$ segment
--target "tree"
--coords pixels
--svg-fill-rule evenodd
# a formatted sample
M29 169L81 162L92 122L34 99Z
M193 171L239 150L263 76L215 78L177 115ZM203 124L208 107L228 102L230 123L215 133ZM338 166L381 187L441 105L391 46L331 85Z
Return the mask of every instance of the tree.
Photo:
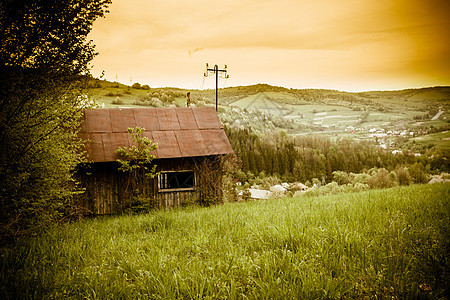
M396 175L399 185L409 185L411 182L411 178L406 168L402 167L399 167L394 170L394 171Z
M57 1L35 0L5 0L0 3L0 237L11 236L53 221L59 216L65 203L73 193L72 171L82 159L81 143L77 136L82 109L87 106L89 102L84 89L89 73L89 63L96 54L92 41L85 41L94 21L105 14L111 0L63 0Z
M429 176L426 171L426 168L420 163L415 163L409 167L408 171L410 176L414 183L421 184L419 183L424 183L428 182L429 178Z
M149 198L140 188L147 185L146 183L148 178L153 178L157 175L156 168L157 168L156 164L151 164L155 156L151 153L158 148L158 144L143 136L145 129L138 127L133 128L128 128L128 132L131 136L134 145L130 147L119 147L115 152L125 159L117 159L119 166L119 171L128 173L128 180L124 192L126 194L130 194L130 198L125 206L132 211L146 211L156 206L154 199Z
M373 171L373 175L369 178L368 183L371 188L389 188L394 186L394 182L393 182L392 178L387 170L383 168L380 168Z
M133 173L134 177L139 177L141 176L153 178L156 174L156 165L153 165L151 169L149 167L155 157L151 152L158 149L158 144L154 143L148 138L143 136L144 128L136 127L134 128L128 128L128 132L131 136L134 145L130 147L119 147L115 152L126 159L125 160L119 159L117 160L120 166L118 171Z

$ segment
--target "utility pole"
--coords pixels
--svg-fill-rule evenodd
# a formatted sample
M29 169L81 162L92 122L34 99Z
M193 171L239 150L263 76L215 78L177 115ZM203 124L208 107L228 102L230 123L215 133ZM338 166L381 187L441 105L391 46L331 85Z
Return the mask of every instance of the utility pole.
M208 63L206 65L206 72L204 73L204 77L208 77L210 75L215 74L216 82L216 111L218 111L218 78L219 72L224 74L222 78L226 78L225 79L229 78L229 75L227 75L227 65L224 66L224 69L220 70L218 67L218 65L215 65L213 69L209 68Z

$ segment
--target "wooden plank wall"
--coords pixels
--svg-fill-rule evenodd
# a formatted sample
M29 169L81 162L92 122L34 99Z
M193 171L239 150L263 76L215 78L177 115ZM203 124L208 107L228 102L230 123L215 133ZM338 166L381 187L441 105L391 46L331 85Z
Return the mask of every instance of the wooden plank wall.
M120 210L120 199L122 195L120 191L122 187L121 182L121 177L117 170L117 166L113 163L103 163L99 164L89 165L87 170L83 170L82 174L79 173L78 178L85 189L85 193L79 196L78 204L90 213L95 214L113 214Z
M188 203L197 202L201 202L206 198L208 202L215 198L215 202L221 202L222 198L222 173L219 164L214 163L216 157L199 157L195 158L187 158L167 159L156 161L158 171L179 171L194 170L196 190L185 191L159 192L157 178L147 178L139 184L139 188L144 196L149 197L153 197L159 203L159 207L169 208L181 206ZM127 192L128 173L118 172L118 165L115 161L106 163L98 163L90 164L88 168L79 172L78 178L87 191L78 198L78 205L90 213L103 215L120 213L126 209L132 194L132 192L129 188ZM206 165L215 169L207 173L204 169Z
M167 207L165 208L174 207L179 207L183 205L183 204L187 204L193 202L197 199L198 199L198 193L195 189L195 191L189 191L167 192L162 192L156 193L156 197L159 201L160 207Z

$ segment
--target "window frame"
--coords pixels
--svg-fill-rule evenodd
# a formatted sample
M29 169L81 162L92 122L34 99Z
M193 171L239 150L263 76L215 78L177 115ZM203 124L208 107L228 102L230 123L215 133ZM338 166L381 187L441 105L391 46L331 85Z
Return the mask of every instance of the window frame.
M196 179L194 170L177 170L173 171L161 171L158 175L158 192L166 192L185 191L192 191L196 190ZM178 188L165 188L162 186L163 178L166 174L172 174L175 173L192 173L192 187Z

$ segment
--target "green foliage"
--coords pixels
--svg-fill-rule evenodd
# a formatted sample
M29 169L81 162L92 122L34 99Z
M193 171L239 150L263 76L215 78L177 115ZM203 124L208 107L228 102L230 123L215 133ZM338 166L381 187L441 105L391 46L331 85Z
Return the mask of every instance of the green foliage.
M130 199L125 204L128 208L128 212L138 212L147 211L155 207L154 200L145 195L141 189L143 184L146 185L146 179L157 176L156 168L157 168L156 164L151 164L155 156L151 153L158 148L158 144L143 136L145 129L138 127L133 128L128 128L128 131L131 136L134 145L130 147L119 147L115 152L125 159L117 159L119 166L119 171L129 174L127 184L124 188L124 193L130 195Z
M313 178L326 178L328 174L332 176L333 171L361 172L364 168L368 169L376 165L376 158L380 156L390 158L388 154L381 154L373 144L352 142L348 140L342 140L338 142L333 142L328 138L317 136L307 135L294 138L285 134L266 132L263 138L249 130L244 130L225 127L231 145L242 162L242 170L246 172L259 173L263 171L270 175L276 174L284 180L304 182Z
M151 169L149 167L155 157L151 152L158 148L158 144L153 142L148 138L143 136L144 128L136 127L134 128L128 128L128 133L131 135L132 141L136 144L130 147L119 147L116 151L119 155L125 157L127 160L117 159L120 165L119 170L123 172L128 172L143 171L144 175L152 178L156 176L156 165L153 165Z
M412 180L409 174L407 169L403 167L399 167L394 170L399 185L408 185L410 184Z
M449 294L450 267L448 258L449 240L449 184L419 185L335 196L282 199L225 204L221 206L154 211L149 214L84 220L53 229L35 238L24 240L10 248L0 248L0 293L3 298L28 298L51 299L57 298L144 299L148 298L169 299L357 299L361 298L398 299L444 298Z
M137 83L137 82L133 84L132 87L133 88L138 89L142 88L141 87L140 83Z
M139 95L136 100L132 103L135 105L144 106L161 107L165 107L169 106L176 107L180 106L176 99L178 97L184 97L183 93L179 92L169 91L157 89L150 91L143 95Z
M162 107L163 105L163 104L159 99L155 97L151 98L143 98L141 97L139 98L133 102L134 105L145 106L158 107Z
M21 234L53 222L62 214L73 192L74 184L71 174L75 167L83 158L80 142L77 136L82 109L91 105L86 94L89 69L88 64L95 55L94 45L86 40L95 19L103 16L110 0L77 2L66 0L52 2L40 0L26 0L19 3L15 1L3 1L0 5L0 238Z
M223 193L224 202L236 202L238 199L238 194L236 188L235 181L234 183L234 178L228 174L224 175L222 180L224 195Z
M329 182L333 180L340 184L344 184L356 181L367 185L369 174L363 174L365 170L375 168L379 169L394 170L400 165L404 166L413 165L418 162L429 167L421 173L417 165L413 167L413 172L417 172L417 183L426 181L420 174L443 171L447 170L448 160L444 157L434 152L428 156L416 157L407 153L397 154L382 150L373 143L365 141L355 141L348 139L333 139L318 135L303 135L295 137L277 132L266 132L262 136L249 129L240 129L225 126L225 130L232 146L241 162L242 173L236 172L235 177L242 181L251 180L244 175L249 172L256 174L263 172L270 176L276 175L285 181L296 182L303 182L317 178L320 184L324 184L323 179ZM381 173L377 183L372 182L373 186L388 187L393 186L389 183L398 181L396 173L387 172L390 178L386 178L386 182L382 183L383 179ZM407 179L402 172L401 176L402 184L406 184Z
M425 167L420 163L416 163L414 164L408 168L409 175L410 175L414 183L425 183L429 180L429 176L426 171Z
M343 171L335 171L331 174L333 174L333 180L339 184L340 185L351 183L352 183L353 179L351 175L351 174L348 173Z
M114 93L110 91L106 93L105 96L112 97L116 96L116 99L115 100L120 97L124 95L120 92L118 92ZM113 103L114 101L113 99L112 102L113 104L117 104L118 103Z
M143 195L138 194L138 195L132 197L131 201L128 206L125 210L126 213L136 214L143 213L147 213L152 210L159 208L159 203L155 198L151 197L147 197Z
M256 185L260 188L264 189L269 190L272 186L281 184L282 180L276 175L270 176L266 176L264 172L261 172L256 178L252 179L249 180L250 185L248 186Z
M368 184L356 183L353 184L349 183L340 185L336 182L332 182L322 186L318 185L314 188L309 190L304 193L305 196L318 196L331 195L335 195L343 193L349 193L365 191L370 189L370 186Z
M353 174L353 183L356 184L368 184L370 177L370 175L366 173L360 173L356 174Z
M248 188L245 188L243 191L242 196L242 200L246 201L250 200L251 194L251 193Z
M196 190L198 191L198 197L195 201L196 204L206 207L217 204L223 203L222 195L224 190L224 185L219 183L229 172L235 168L235 159L234 155L226 155L224 156L217 156L205 157L195 162L194 167L194 173L197 174Z
M236 155L230 154L223 157L222 162L222 170L224 175L222 177L223 193L222 197L224 202L236 202L238 199L238 192L236 189L235 178L234 174L241 173L243 172L239 169L239 164ZM216 183L212 183L213 185Z
M388 188L394 186L394 181L387 170L383 168L378 168L380 169L374 169L372 172L372 176L369 178L368 183L371 188Z
M370 188L368 184L360 183L361 182L357 182L353 184L353 190L356 192L364 191L369 189Z
M122 105L124 104L123 100L119 97L115 97L117 98L110 103L118 105Z

